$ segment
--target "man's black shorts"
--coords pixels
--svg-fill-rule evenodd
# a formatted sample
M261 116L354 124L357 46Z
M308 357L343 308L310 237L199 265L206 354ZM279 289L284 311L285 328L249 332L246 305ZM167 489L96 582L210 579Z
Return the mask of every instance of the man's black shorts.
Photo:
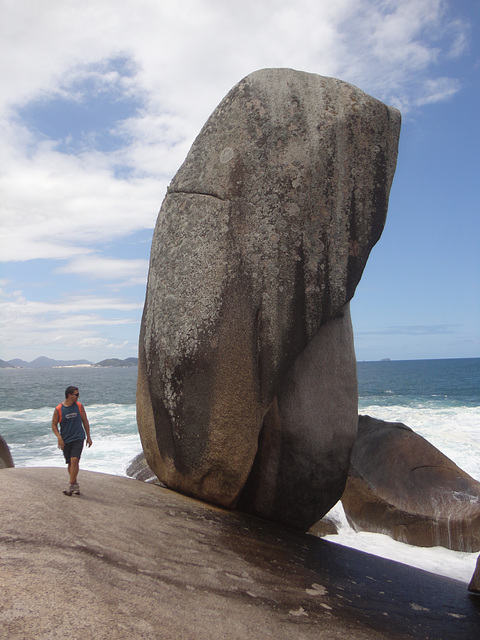
M63 452L65 459L66 463L69 464L72 457L80 459L84 444L84 439L80 440L76 440L65 444L64 447Z

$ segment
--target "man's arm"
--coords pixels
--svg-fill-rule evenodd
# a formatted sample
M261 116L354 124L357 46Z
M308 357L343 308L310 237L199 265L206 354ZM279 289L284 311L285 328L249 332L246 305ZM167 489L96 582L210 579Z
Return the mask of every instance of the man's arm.
M92 440L90 434L90 427L89 423L84 406L82 403L81 410L82 421L87 437L86 442L88 447L92 447Z
M54 412L52 420L52 429L58 440L58 447L63 450L64 446L64 442L62 437L59 432L58 427L59 417L57 409L55 409Z

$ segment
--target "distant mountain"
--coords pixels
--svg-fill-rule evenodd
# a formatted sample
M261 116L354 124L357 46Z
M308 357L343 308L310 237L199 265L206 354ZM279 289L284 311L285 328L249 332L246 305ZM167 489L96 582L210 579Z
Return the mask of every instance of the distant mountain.
M106 359L98 363L94 366L101 367L134 367L138 366L138 358L131 357L124 360L116 359L118 358Z
M91 365L94 364L87 360L73 360L69 361L55 360L43 356L36 359L29 364L29 367L34 368L56 367L65 366Z
M30 362L19 359L15 359L7 361L7 366L13 367L30 368L47 368L69 366L93 365L93 363L87 360L72 360L66 361L53 359L42 356Z
M15 359L7 361L7 365L13 367L28 367L29 363L23 360L19 359Z
M95 364L87 360L57 360L42 356L30 362L25 361L17 358L8 361L0 360L0 368L42 368L65 367L86 366L109 367L134 367L138 366L138 358L131 357L124 360L114 358L104 360Z

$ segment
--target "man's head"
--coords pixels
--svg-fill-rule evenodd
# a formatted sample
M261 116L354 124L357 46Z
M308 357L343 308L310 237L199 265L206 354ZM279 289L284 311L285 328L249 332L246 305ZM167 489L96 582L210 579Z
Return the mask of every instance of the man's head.
M68 399L70 395L74 395L77 399L79 395L78 388L74 386L70 386L66 388L65 393L65 398Z

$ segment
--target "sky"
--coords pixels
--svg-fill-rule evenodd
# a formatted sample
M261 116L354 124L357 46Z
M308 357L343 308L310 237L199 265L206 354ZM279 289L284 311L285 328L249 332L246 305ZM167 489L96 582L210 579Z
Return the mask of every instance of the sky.
M402 120L399 154L384 233L371 254L351 306L357 360L480 357L480 238L479 205L480 131L480 3L475 0L247 0L82 0L0 0L0 219L0 358L31 360L39 358L103 360L136 356L153 229L166 189L205 121L230 89L250 72L267 67L286 67L338 78L401 110Z

